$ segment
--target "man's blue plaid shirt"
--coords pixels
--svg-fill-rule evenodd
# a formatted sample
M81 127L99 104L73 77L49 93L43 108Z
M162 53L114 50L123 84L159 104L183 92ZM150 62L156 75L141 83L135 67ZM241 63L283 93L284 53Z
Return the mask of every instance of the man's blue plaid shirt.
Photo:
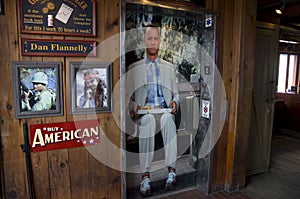
M162 88L160 75L160 71L158 65L158 58L153 62L152 62L148 59L146 59L147 66L147 75L148 91L146 101L146 105L152 107L162 107L166 108L167 106L162 92Z

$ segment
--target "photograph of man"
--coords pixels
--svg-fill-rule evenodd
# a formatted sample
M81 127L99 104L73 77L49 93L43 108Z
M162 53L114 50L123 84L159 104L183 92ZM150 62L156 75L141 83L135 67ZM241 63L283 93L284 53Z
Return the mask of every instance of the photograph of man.
M21 82L22 110L27 111L46 111L54 108L55 110L56 100L56 96L55 92L47 87L48 83L48 76L43 72L36 72L32 77L33 90L26 88L25 84Z
M129 106L130 112L133 119L138 124L139 134L139 152L140 166L142 177L140 184L140 194L143 196L147 196L151 195L151 183L150 178L151 164L153 160L154 152L155 133L160 132L162 135L164 145L165 159L165 165L168 171L165 183L165 188L171 188L175 185L176 179L176 166L177 146L175 118L175 115L179 107L179 96L176 79L175 68L172 64L158 57L158 55L160 44L160 28L153 25L147 25L145 29L143 41L145 49L145 58L130 65L129 70L130 75L126 81L127 86L134 88L134 93L132 94ZM171 111L157 114L140 114L137 112L141 109L164 109L166 108L172 109ZM141 86L140 82L144 82Z
M82 108L95 108L104 107L105 105L105 98L106 100L105 91L106 85L104 81L100 76L99 72L93 69L89 69L84 72L83 76L84 82L83 94L82 95L79 99L79 107Z

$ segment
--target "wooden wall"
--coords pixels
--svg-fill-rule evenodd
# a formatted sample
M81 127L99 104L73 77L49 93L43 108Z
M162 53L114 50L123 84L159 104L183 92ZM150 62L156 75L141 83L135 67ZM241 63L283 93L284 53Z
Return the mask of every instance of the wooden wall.
M228 105L227 121L226 121L221 135L212 153L211 173L210 186L209 191L214 192L220 190L225 190L230 191L239 189L245 187L246 158L246 154L248 147L248 142L252 96L253 82L253 74L256 21L256 13L257 1L249 0L228 0L224 1L214 0L209 4L211 9L219 13L218 20L218 30L217 34L218 40L218 57L217 64L225 86Z
M21 37L32 38L86 40L94 40L99 43L112 36L119 33L120 27L119 21L120 5L118 0L96 0L96 26L97 36L92 38L61 36L32 35L18 34L17 0L10 1L4 1L5 14L0 16L0 37L1 41L0 56L0 66L2 83L0 85L1 122L0 126L1 140L1 170L2 198L29 198L25 160L25 155L19 146L24 143L23 134L23 123L33 124L74 121L74 117L70 113L70 97L69 62L74 61L83 61L85 58L63 57L27 57L21 55L19 43ZM121 173L101 163L90 154L85 147L32 153L32 158L33 179L36 198L50 199L59 198L65 199L102 198L121 198ZM62 62L63 67L61 75L63 80L63 88L64 112L63 116L51 117L45 117L30 119L15 119L14 114L14 105L12 81L12 61L57 61ZM96 114L96 119L100 121L101 127L106 135L115 145L120 146L120 131L112 117L112 113ZM110 46L113 52L107 53L102 49L97 52L99 54L93 61L112 61L111 53L115 53L119 54L119 41L117 37L115 40L115 46ZM119 79L119 59L113 59L113 86ZM106 151L107 159L119 162L120 158L120 154L113 153L112 151ZM95 117L90 115L79 115L76 120L86 120ZM113 105L114 112L119 110L118 99L115 99Z
M5 15L0 15L0 37L1 41L0 56L0 66L2 82L0 86L1 121L0 125L1 141L1 178L3 186L1 190L4 198L28 198L28 191L25 160L25 155L19 146L24 143L22 125L26 122L30 124L74 121L74 117L70 113L70 100L69 91L70 85L68 65L72 61L82 61L82 58L62 57L21 57L19 42L20 38L24 36L31 38L47 38L87 40L91 38L36 35L19 35L17 27L17 0L4 1ZM210 181L210 192L224 189L229 190L239 189L245 185L245 170L247 143L249 129L254 55L256 8L256 1L250 0L206 0L206 7L219 13L217 29L218 43L218 67L222 75L226 90L229 108L228 117L221 136L213 151ZM33 173L36 198L50 199L55 198L71 199L94 198L110 198L114 199L121 198L121 173L99 162L84 148L69 149L41 152L32 154ZM63 63L62 75L63 79L64 115L57 117L47 117L31 119L15 119L12 86L12 61L59 61ZM97 18L97 37L93 38L99 43L119 32L120 23L119 13L120 5L118 0L96 0ZM110 112L105 114L97 114L97 118L101 123L101 128L115 145L119 146L120 140L120 132ZM98 61L109 61L112 53L119 53L119 39L115 38L116 45L107 52L105 48L99 51ZM119 59L113 61L113 86L117 83L119 76ZM106 155L108 160L119 162L120 154L107 150ZM119 100L115 98L114 110L118 112ZM91 119L91 115L81 115L78 119Z
M300 96L299 94L289 93L276 93L275 111L274 122L274 127L278 129L284 129L293 131L298 132L300 132L299 116L300 114Z

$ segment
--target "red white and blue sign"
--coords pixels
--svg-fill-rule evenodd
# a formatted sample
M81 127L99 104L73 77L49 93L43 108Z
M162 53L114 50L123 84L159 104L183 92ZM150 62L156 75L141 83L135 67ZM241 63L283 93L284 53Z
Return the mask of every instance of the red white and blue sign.
M95 145L100 143L100 124L98 120L87 120L85 121L64 122L58 123L40 124L36 124L30 125L30 143L32 152L37 152L41 151L54 150L69 148L88 146Z

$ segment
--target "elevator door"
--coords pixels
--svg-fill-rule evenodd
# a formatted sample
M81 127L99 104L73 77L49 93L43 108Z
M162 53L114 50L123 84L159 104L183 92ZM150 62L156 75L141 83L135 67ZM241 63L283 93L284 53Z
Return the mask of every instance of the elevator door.
M131 81L126 81L135 70L129 67L131 64L144 59L145 51L143 43L143 38L145 26L149 24L158 25L160 32L160 41L159 58L170 63L176 72L176 81L179 93L181 112L180 120L177 126L177 143L176 176L177 182L174 191L182 190L187 187L200 187L204 190L207 190L210 163L209 150L203 150L210 146L208 132L208 127L211 122L210 118L206 118L202 119L201 112L201 100L203 100L202 91L210 89L208 94L205 92L206 99L212 107L213 100L211 100L214 86L215 56L215 28L216 16L191 10L179 10L177 6L163 6L154 2L148 3L141 2L141 3L126 1L122 6L122 14L123 18L122 26L124 30L121 39L123 53L121 64L122 73L125 77L123 86L126 98L120 101L125 110L122 116L125 126L123 137L124 143L123 147L126 151L123 165L126 170L126 198L139 198L139 184L141 180L141 176L139 160L139 127L134 122L128 113L130 113L128 106L132 93L131 88L125 87L130 85ZM154 197L169 191L164 189L164 185L167 175L167 170L164 164L165 155L161 136L159 130L155 137L154 157L152 162L150 178L152 183L152 188ZM207 146L202 148L204 156L198 157L202 145ZM211 115L208 111L207 115ZM138 85L141 87L145 85ZM205 144L202 143L206 140Z

